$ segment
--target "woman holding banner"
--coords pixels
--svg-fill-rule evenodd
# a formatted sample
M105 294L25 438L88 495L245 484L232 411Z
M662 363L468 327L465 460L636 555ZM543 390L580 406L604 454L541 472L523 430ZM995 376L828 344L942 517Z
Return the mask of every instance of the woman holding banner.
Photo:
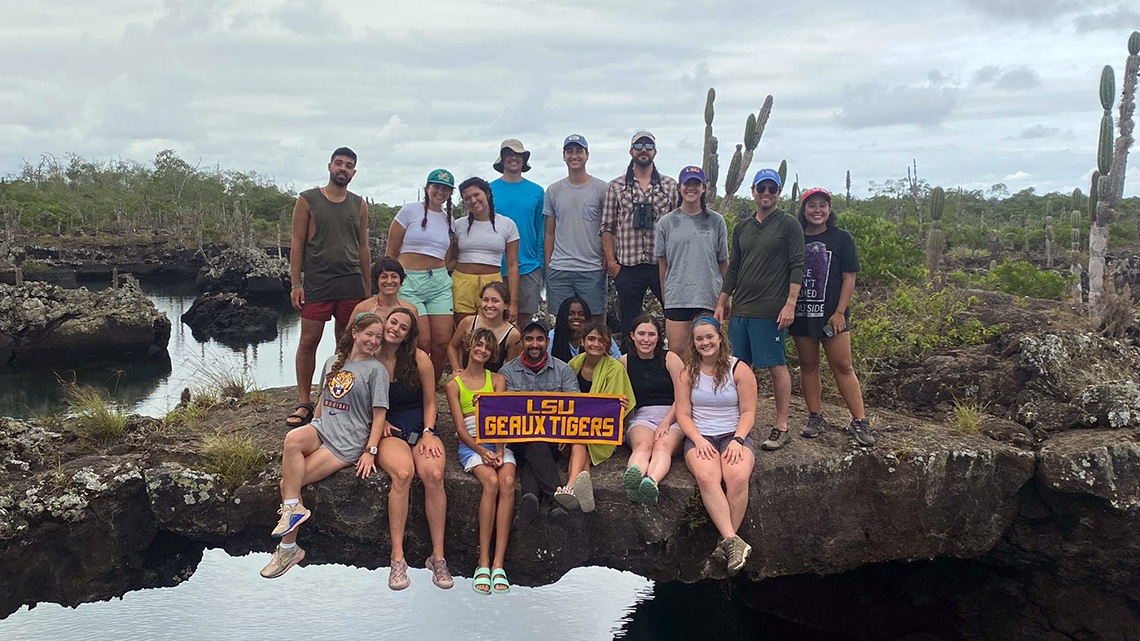
M629 337L631 350L618 360L627 370L638 404L626 426L626 439L632 451L623 478L623 485L631 502L656 504L659 497L658 484L669 472L673 455L679 450L684 435L675 421L674 389L676 381L684 365L676 353L664 349L661 326L652 316L643 315L634 319Z
M675 389L676 420L685 436L683 449L686 463L698 484L702 500L711 520L722 537L713 555L714 560L727 563L728 572L735 573L744 566L752 548L737 535L748 504L748 484L755 460L755 451L751 436L757 399L757 382L752 369L731 355L731 348L718 321L708 316L700 316L691 324L691 339Z
M502 444L492 450L476 442L476 417L475 398L478 394L505 391L505 377L486 369L487 363L495 361L500 345L493 331L487 328L480 328L471 333L466 340L467 366L456 374L446 385L446 394L459 442L459 459L466 471L474 474L481 484L482 492L479 507L479 561L474 575L473 590L481 595L504 594L510 592L510 585L503 567L514 510L514 489L516 464L513 452ZM490 560L492 537L496 533L494 560Z
M636 398L626 369L612 356L608 353L613 342L609 328L603 320L593 320L583 327L582 351L567 363L575 374L582 393L615 395L622 396L623 416L635 406ZM580 508L583 512L592 512L595 508L592 484L589 470L591 465L597 465L609 459L615 449L613 445L592 444L588 445L572 445L568 470L569 483L555 491L555 500L566 509Z
M377 463L392 479L388 502L388 512L391 543L391 566L388 584L391 590L402 590L409 586L403 542L408 511L410 486L413 475L419 476L424 486L425 508L432 544L432 552L424 564L433 574L433 583L444 590L453 586L453 580L444 558L444 529L446 521L446 496L443 483L443 473L445 460L443 444L434 431L437 416L435 375L431 360L424 351L416 347L419 330L417 317L408 308L397 308L390 313L384 324L384 343L375 355L391 375L390 392L392 402L387 414L388 436L380 441Z

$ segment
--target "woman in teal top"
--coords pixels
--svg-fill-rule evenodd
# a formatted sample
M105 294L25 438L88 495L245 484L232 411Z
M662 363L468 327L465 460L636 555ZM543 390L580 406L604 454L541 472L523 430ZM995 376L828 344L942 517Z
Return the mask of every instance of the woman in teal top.
M465 470L474 474L483 486L479 507L479 562L474 576L473 591L483 595L494 593L505 594L511 590L503 566L514 509L514 490L516 463L512 450L502 444L492 449L476 443L476 417L475 398L477 394L505 391L505 379L502 375L488 371L485 364L495 359L499 344L491 330L483 328L473 331L466 342L467 366L456 374L446 385L447 398L459 441L459 459ZM490 557L492 538L497 531L493 564Z

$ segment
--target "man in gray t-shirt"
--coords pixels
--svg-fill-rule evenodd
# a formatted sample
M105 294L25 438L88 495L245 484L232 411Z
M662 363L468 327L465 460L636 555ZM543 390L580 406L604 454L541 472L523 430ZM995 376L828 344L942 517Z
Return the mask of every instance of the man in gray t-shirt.
M606 311L606 282L599 231L601 214L608 183L588 174L585 167L589 157L588 144L583 136L573 133L564 140L563 157L568 169L568 176L547 188L544 201L546 282L548 311L556 315L564 300L576 296L585 300L594 319L604 319Z

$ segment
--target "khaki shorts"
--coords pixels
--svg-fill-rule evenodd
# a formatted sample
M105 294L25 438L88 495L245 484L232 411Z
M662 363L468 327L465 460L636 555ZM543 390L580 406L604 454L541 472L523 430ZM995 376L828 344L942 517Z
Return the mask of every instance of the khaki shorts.
M481 293L484 286L492 282L504 282L500 272L477 275L454 271L451 276L452 282L452 294L454 314L475 314L481 304Z

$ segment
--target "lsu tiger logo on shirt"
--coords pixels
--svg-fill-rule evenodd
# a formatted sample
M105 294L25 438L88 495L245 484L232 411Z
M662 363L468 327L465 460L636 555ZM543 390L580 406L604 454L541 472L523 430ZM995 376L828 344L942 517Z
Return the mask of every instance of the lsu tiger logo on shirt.
M328 384L328 389L333 398L339 399L345 396L351 389L355 381L355 377L353 373L349 371L342 370L334 375Z

